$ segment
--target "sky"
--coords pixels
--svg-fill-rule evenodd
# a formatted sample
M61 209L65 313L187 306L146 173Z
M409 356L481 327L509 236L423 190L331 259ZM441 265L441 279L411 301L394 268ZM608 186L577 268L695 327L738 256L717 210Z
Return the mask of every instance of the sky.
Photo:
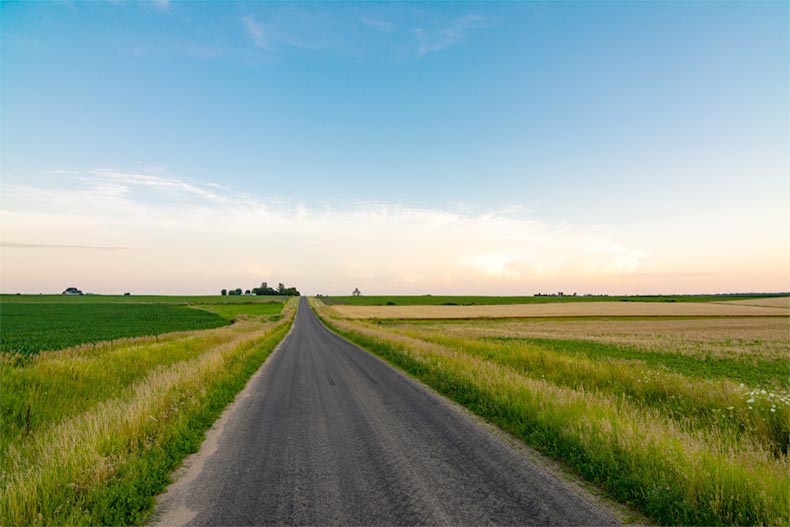
M715 2L311 3L131 1L0 2L0 292L57 293L70 286L101 294L215 294L222 288L252 288L264 281L295 286L307 294L419 294L528 295L555 291L602 294L704 293L790 291L790 2Z

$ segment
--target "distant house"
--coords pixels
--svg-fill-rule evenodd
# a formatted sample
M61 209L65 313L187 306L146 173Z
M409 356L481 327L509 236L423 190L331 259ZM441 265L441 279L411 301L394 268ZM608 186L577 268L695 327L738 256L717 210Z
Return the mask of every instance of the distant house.
M61 293L64 295L83 295L83 292L75 287L69 287Z
M355 288L352 294L352 296L361 296L361 293L359 289L357 288Z

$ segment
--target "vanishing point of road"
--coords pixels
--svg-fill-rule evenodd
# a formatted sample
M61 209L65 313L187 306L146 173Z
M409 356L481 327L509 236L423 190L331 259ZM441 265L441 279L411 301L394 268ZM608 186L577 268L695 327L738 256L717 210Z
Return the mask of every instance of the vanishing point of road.
M324 327L303 297L292 330L207 437L199 453L191 459L159 501L156 517L161 525L612 525L618 522L579 489L547 471L463 411Z

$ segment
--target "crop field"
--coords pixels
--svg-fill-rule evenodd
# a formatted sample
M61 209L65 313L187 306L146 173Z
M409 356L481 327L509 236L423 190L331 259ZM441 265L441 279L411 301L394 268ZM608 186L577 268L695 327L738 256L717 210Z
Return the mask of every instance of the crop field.
M275 316L280 315L285 297L141 297L121 296L117 297L93 295L88 296L38 295L3 295L0 304L0 351L27 354L48 350L56 350L79 344L133 337L155 335L171 332L213 328L225 325L240 316ZM265 301L223 302L225 298L265 298Z
M717 316L787 316L790 312L790 304L786 298L774 300L784 300L787 306L775 305L771 306L723 302L584 302L481 305L333 305L329 307L337 317L354 319L464 319L487 318L568 317L621 317L625 316L638 317Z
M2 392L0 404L0 525L50 525L143 524L154 503L154 496L165 488L169 475L182 459L200 446L206 430L290 329L297 303L291 300L285 306L273 304L276 314L266 313L240 317L238 312L224 314L236 318L231 326L219 314L177 306L147 305L138 307L184 311L195 317L205 317L218 327L80 345L36 354L0 353ZM97 309L128 308L133 306L77 304L66 307ZM61 304L35 306L60 309ZM125 318L115 322L126 327ZM33 342L27 347L42 349ZM11 306L3 302L3 312Z
M227 320L218 314L182 306L158 304L32 304L13 303L0 305L0 351L27 354L48 350L56 350L79 344L131 337L154 335L175 331L215 328L227 324Z
M442 305L451 306L492 305L568 303L589 302L657 302L661 303L690 302L716 302L739 301L769 301L777 295L739 295L728 294L724 295L648 295L626 296L475 296L435 296L431 295L411 296L343 296L321 297L320 300L326 305L383 306L396 306Z
M622 502L630 504L659 524L692 524L787 525L790 521L790 383L790 317L781 300L766 300L784 316L741 316L736 303L731 317L649 317L638 311L623 316L544 318L453 320L383 319L355 320L339 316L339 305L329 306L313 301L321 317L331 328L569 467ZM414 306L415 313L430 306ZM436 306L459 309L463 306Z

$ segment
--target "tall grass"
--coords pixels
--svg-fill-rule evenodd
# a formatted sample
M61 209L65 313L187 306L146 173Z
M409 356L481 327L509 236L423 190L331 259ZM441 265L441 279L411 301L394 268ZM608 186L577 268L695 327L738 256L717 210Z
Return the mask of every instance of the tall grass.
M599 484L620 500L634 505L650 517L663 524L697 524L782 525L790 522L790 463L786 454L774 452L761 441L746 433L734 441L730 430L711 421L704 426L693 426L648 403L649 399L633 397L618 388L618 380L611 377L610 386L587 387L584 383L561 382L547 374L564 369L567 363L545 363L543 374L529 375L526 368L514 366L481 349L471 351L456 341L435 342L393 333L390 327L327 318L325 311L321 317L337 332L417 377L447 396L516 435L549 455L564 461L590 480ZM562 375L573 375L571 367ZM530 359L541 362L538 355Z
M289 330L297 304L291 302L280 321L266 324L250 321L189 336L176 336L165 342L116 343L97 350L79 349L38 356L28 364L3 366L3 401L7 392L6 379L10 380L13 395L28 384L38 383L32 400L36 410L64 397L58 405L61 411L46 411L31 431L20 431L20 423L10 422L8 430L17 430L13 440L4 447L0 479L0 524L8 525L140 524L152 507L155 495L164 489L169 474L185 455L198 449L207 428ZM143 364L127 376L122 372L137 356ZM120 374L123 381L102 386L102 379L109 379ZM73 390L83 383L92 384L88 390ZM68 412L69 400L79 408Z

